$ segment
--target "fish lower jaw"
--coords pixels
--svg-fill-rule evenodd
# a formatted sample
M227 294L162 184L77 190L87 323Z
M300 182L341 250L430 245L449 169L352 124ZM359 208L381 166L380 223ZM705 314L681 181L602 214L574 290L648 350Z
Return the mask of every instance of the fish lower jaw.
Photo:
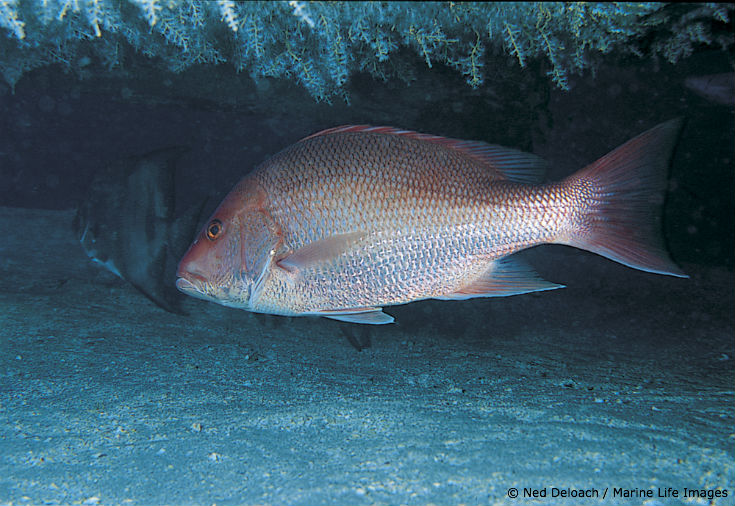
M185 278L178 278L175 283L178 290L185 294L199 299L216 302L220 302L216 298L202 290L195 284Z
M205 287L201 287L185 278L178 278L176 282L177 289L185 294L205 301L214 302L223 306L240 309L244 309L249 310L249 304L235 297L231 297L225 293L213 293Z

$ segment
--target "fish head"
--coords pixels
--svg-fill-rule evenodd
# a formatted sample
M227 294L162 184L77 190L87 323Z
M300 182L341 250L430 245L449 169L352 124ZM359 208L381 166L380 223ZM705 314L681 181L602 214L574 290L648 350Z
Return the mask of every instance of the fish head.
M266 194L245 178L223 201L207 222L179 263L176 285L179 290L194 297L218 303L225 306L246 309L251 309L254 300L268 273L279 237L268 214L262 209Z

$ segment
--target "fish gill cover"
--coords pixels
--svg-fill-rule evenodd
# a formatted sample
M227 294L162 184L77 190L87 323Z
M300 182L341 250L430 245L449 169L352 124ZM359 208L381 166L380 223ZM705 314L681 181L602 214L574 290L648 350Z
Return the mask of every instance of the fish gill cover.
M354 73L367 73L377 78L411 80L415 61L423 61L429 68L441 63L461 73L470 87L479 87L490 69L491 56L504 55L523 67L532 59L544 60L550 80L565 90L569 75L593 69L600 56L614 50L640 56L659 55L674 63L704 44L732 50L731 21L733 4L585 3L337 2L252 2L185 0L0 0L0 63L0 74L11 87L29 70L55 63L81 75L93 62L112 70L124 70L135 53L156 60L175 73L195 65L228 63L256 80L283 77L300 83L316 100L329 100L336 95L348 99L345 85Z

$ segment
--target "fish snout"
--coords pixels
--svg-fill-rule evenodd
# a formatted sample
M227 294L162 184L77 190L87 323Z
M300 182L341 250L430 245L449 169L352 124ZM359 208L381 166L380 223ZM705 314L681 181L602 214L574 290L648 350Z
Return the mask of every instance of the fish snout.
M196 263L185 264L183 259L177 271L177 279L175 283L177 289L185 294L195 298L207 301L214 302L231 307L243 307L242 303L236 298L232 298L227 286L216 282L210 277L197 270Z
M177 287L179 287L179 281L184 282L184 281L193 287L207 282L207 276L204 275L204 271L196 260L191 258L187 253L180 262L176 273L177 279Z
M195 243L184 256L179 263L176 274L177 277L176 286L182 292L192 295L202 291L201 287L205 285L207 280L203 263L205 263L205 257L198 253L197 243Z
M175 285L178 290L188 295L198 298L209 299L206 295L207 290L208 278L204 273L202 262L202 257L195 254L192 255L193 250L189 250L179 263L176 274L177 278Z
M177 285L179 280L184 280L190 284L195 286L197 285L206 283L207 279L206 277L198 273L189 271L183 271L180 269L177 273Z

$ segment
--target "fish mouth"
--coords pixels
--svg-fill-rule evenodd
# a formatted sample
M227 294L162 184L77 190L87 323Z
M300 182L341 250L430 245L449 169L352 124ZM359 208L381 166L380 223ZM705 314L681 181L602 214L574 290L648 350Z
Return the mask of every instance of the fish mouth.
M181 291L185 293L192 291L196 291L196 286L187 279L183 278L178 278L175 283L177 288Z
M177 289L187 294L192 294L198 291L197 287L192 282L187 279L183 278L178 278L175 284Z
M176 288L180 291L190 296L204 300L212 300L212 297L206 295L203 291L199 289L197 285L193 283L189 280L185 278L179 277L176 281Z

